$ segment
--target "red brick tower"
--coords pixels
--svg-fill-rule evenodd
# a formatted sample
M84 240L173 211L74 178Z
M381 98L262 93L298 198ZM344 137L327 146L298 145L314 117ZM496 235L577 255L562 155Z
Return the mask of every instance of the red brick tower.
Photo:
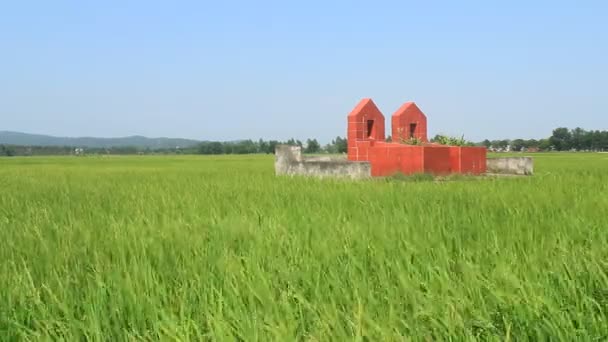
M358 146L357 142L366 141L374 141L385 142L385 120L383 115L375 104L371 99L367 98L360 101L359 103L348 116L348 129L347 133L348 151L348 160L356 161L357 160L368 160L367 151L364 146Z
M412 138L416 138L425 143L428 142L427 135L427 119L425 115L414 102L407 102L398 109L392 116L392 139L394 142L398 142Z

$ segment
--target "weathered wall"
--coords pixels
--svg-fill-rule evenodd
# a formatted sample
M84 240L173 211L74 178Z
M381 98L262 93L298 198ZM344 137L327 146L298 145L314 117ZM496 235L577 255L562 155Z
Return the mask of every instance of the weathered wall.
M533 174L533 161L531 157L507 157L503 158L487 158L487 173L509 174L524 175L529 175Z
M321 155L319 156L306 156L305 155L304 160L308 162L315 161L321 162L338 161L346 161L347 159L346 155L341 155L337 156L331 155Z
M425 173L438 174L447 174L451 172L450 147L446 146L424 146L424 169Z
M459 166L459 170L454 172L465 174L482 174L486 172L487 164L486 160L487 158L487 149L484 147L450 147L453 149L458 149L460 157Z
M372 176L390 176L398 172L405 174L420 173L424 172L424 148L421 146L406 145L393 143L376 143L370 148L369 159L372 166Z
M354 162L339 158L328 158L312 157L308 158L301 155L301 148L297 146L278 145L275 150L275 173L278 175L301 175L319 177L342 177L354 179L362 179L371 177L371 167L369 162Z
M327 156L307 157L302 156L300 146L277 145L275 152L275 174L280 175L301 175L319 177L344 177L354 179L363 179L375 176L389 176L397 172L409 174L422 172L443 173L448 166L444 165L426 165L426 158L425 147L383 143L378 143L370 148L370 162L362 161L349 161L344 157L331 157ZM531 175L533 171L533 161L531 157L508 157L506 158L491 158L486 161L487 172L499 174ZM434 147L428 157L435 163L439 160L443 163L450 163L450 155L454 154L455 159L470 154L459 149L457 154L453 153L453 148L439 148ZM462 159L462 173L472 173L476 174L485 173L483 168L465 166L470 163ZM481 160L485 159L485 149L473 149L478 156L473 156L475 166ZM432 157L436 152L441 152L442 156ZM445 153L446 149L450 150L450 153Z

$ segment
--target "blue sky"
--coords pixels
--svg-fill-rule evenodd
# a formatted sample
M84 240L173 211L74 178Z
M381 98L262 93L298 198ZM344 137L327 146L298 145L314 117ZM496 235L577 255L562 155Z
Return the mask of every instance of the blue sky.
M248 138L282 139L315 137L325 142L338 135L346 136L346 114L364 97L372 97L387 118L405 101L415 101L429 118L429 134L463 135L473 141L488 138L536 138L548 136L556 126L608 129L608 4L604 1L249 1L19 1L0 2L0 129L65 136L113 136L139 135L221 140Z

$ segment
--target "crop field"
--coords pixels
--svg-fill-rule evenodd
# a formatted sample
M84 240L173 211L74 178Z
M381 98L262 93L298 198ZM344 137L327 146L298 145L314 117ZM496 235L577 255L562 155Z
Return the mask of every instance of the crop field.
M426 178L359 181L274 177L273 156L175 156L0 158L0 341L26 340L107 341L145 340L308 341L348 340L365 341L509 340L513 341L574 340L608 340L608 154L556 153L535 155L535 176L435 181Z

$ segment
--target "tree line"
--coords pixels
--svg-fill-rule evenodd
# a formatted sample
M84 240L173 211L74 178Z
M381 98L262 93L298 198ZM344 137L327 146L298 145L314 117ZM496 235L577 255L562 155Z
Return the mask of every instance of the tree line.
M196 147L170 149L172 148L160 148L156 149L146 148L140 148L133 146L121 146L104 148L94 147L88 147L84 148L73 146L34 146L12 145L0 144L0 156L32 156L36 155L45 156L85 154L102 155L123 155L146 154L197 154Z
M74 146L32 146L10 145L0 145L0 156L65 155L74 155L83 154L102 155L106 154L111 155L156 154L202 154L209 155L232 154L273 154L276 146L282 144L302 147L304 153L346 153L347 146L346 139L337 137L329 143L323 146L315 139L308 139L304 142L292 138L286 141L271 140L267 141L260 138L258 141L246 140L229 142L211 141L202 142L196 146L184 148L160 148L156 149L128 146L104 148L82 148Z
M291 139L285 141L271 140L267 141L260 139L257 141L247 140L232 142L222 142L216 141L204 142L199 145L197 150L199 154L251 154L256 153L273 154L277 145L283 145L300 146L304 153L346 153L347 145L346 139L342 138L338 136L329 143L323 146L315 139L307 139L304 144L301 140Z
M535 139L493 140L485 140L478 144L488 148L502 150L509 149L514 151L518 151L534 149L541 151L608 151L608 131L592 130L585 130L581 128L570 129L563 127L553 129L551 137L537 140Z
M292 138L286 141L270 140L245 140L229 142L211 141L203 142L196 146L185 148L164 148L158 149L130 147L129 146L105 148L81 148L73 146L32 146L0 145L0 156L58 155L72 155L81 153L104 155L102 154L119 155L144 154L201 154L208 155L231 154L273 154L276 146L282 144L302 147L303 153L329 153L334 154L347 152L347 139L338 136L329 143L322 146L316 139L310 138L304 142ZM592 130L585 130L581 128L570 129L562 127L553 130L551 136L543 139L486 140L476 143L465 140L464 137L456 138L438 135L431 139L432 142L443 144L463 146L484 146L491 150L503 151L507 150L516 151L530 150L547 151L608 151L608 131ZM386 140L391 141L390 135Z

